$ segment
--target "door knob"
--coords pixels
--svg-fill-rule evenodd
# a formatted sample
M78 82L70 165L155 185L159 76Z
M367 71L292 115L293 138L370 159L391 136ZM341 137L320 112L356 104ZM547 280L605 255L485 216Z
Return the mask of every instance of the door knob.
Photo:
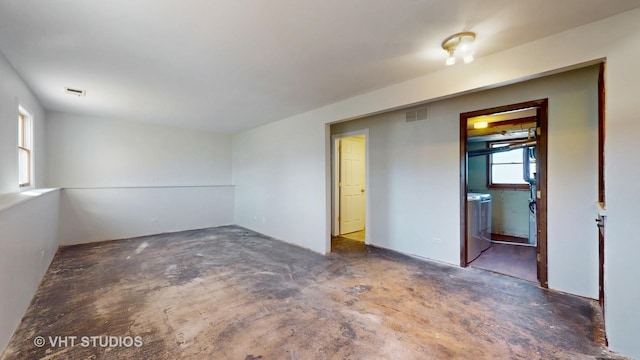
M361 192L364 193L365 191L365 189L361 189Z

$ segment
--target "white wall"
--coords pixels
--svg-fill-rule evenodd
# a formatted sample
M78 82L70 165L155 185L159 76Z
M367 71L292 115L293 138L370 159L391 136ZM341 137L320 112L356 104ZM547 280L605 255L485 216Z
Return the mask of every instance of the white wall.
M323 252L328 249L330 220L329 153L329 138L325 124L462 93L514 82L600 59L607 58L607 133L605 159L606 165L608 222L607 227L605 290L607 298L607 330L611 349L640 358L640 347L635 339L640 331L640 312L636 311L640 298L640 284L637 270L632 265L640 251L640 243L636 237L636 209L640 199L640 192L635 190L640 168L633 166L637 134L640 130L640 103L635 98L640 88L640 69L635 63L640 50L640 43L635 39L640 31L640 8L479 59L470 64L457 66L355 97L245 132L234 136L234 176L238 197L235 211L237 223L293 243ZM444 141L455 141L456 145L442 144L453 152L444 158L445 165L438 166L447 173L438 176L451 177L456 165L450 165L451 158L457 156L457 140L451 139L451 132L446 129L440 133ZM442 249L442 257L454 260L453 249ZM448 198L454 201L460 194L445 187ZM448 210L457 220L458 204ZM443 236L449 235L447 221ZM554 284L565 280L549 278ZM264 224L256 220L268 216ZM280 175L273 174L274 166Z
M482 190L473 192L478 192L491 194L492 198L492 233L518 237L528 239L529 237L529 214L530 216L529 204L530 190L496 189L490 189Z
M43 152L44 146L44 125L45 113L37 100L2 54L0 53L0 98L0 194L19 191L18 180L18 154L17 150L18 130L18 104L22 105L31 112L33 119L34 140L33 149L33 159L35 166L33 177L36 186L41 185L44 166Z
M370 243L399 251L459 265L459 113L545 98L549 98L548 215L548 252L549 286L554 289L592 298L598 298L598 236L593 220L597 214L594 205L598 196L597 109L597 92L598 66L587 68L440 101L429 104L429 120L405 123L405 109L333 125L330 132L338 134L368 128L370 133L369 190L371 223L368 229Z
M231 184L231 137L227 135L117 119L108 119L74 115L56 112L47 112L47 173L46 182L49 187L101 187L227 185Z
M298 122L282 121L234 137L233 157L234 161L234 185L243 191L236 191L235 223L271 236L323 253L328 252L327 243L318 239L324 239L329 230L327 211L328 207L325 188L328 184L326 180L325 161L329 145L325 145L325 135L329 128L322 123L302 120ZM291 129L295 129L297 135L291 136Z
M59 191L55 190L33 198L28 195L6 195L2 197L22 198L22 203L0 210L0 354L5 348L27 309L36 291L39 284L54 256L58 247L58 223Z
M368 196L369 204L369 221L367 233L369 243L394 250L455 264L459 263L459 245L455 242L459 228L459 216L451 216L458 208L457 201L447 201L457 198L459 185L450 180L450 174L457 178L458 169L457 140L459 136L456 118L434 112L432 106L429 121L406 123L404 111L397 111L332 126L331 132L337 134L351 132L368 128L369 178Z
M637 338L640 333L640 313L638 306L640 302L640 276L638 268L635 266L640 249L640 242L637 235L638 211L640 196L637 186L640 175L640 167L636 166L638 135L640 131L640 103L637 98L640 88L640 68L637 63L637 57L640 52L640 44L635 38L640 32L640 11L634 11L618 19L613 19L605 25L601 33L616 37L607 54L607 60L605 166L607 220L606 229L605 262L606 324L610 348L640 359L640 345Z
M206 187L152 187L132 188L62 189L60 213L60 237L61 245L67 245L133 237L138 236L226 225L233 224L233 207L234 201L233 186L208 186Z
M0 354L6 345L25 312L58 246L57 232L58 220L58 192L48 194L32 199L29 195L19 194L17 142L18 133L18 105L24 105L33 115L34 142L33 146L34 180L36 186L42 183L41 178L44 167L43 157L45 113L34 96L0 52L0 282Z
M107 119L50 112L47 121L47 184L64 188L61 199L60 242L65 245L131 237L166 232L233 224L234 188L231 184L231 136L117 119Z

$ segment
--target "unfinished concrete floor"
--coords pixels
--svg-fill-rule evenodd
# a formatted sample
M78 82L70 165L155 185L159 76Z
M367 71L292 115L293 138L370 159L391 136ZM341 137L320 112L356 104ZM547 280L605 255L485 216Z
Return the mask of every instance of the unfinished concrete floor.
M231 226L61 248L57 254L20 326L3 355L3 359L438 359L486 359L615 358L593 340L592 318L597 310L593 303L584 299L543 290L528 282L475 269L465 269L414 259L345 239L337 239L333 253L326 257L235 226ZM131 341L109 346L106 336L111 336L121 343L124 337L139 337L139 343L131 345ZM56 337L67 337L67 344L51 346ZM43 347L33 345L39 335L45 338ZM70 335L77 337L71 347Z

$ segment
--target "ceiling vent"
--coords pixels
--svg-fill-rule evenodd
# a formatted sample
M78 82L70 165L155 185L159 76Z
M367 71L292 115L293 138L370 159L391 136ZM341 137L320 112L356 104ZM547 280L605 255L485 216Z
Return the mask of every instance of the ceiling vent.
M65 87L65 91L66 93L80 97L82 97L86 96L86 91L84 90L76 89Z
M428 118L428 108L426 107L422 108L413 110L406 112L406 123L414 122L418 121L427 120Z

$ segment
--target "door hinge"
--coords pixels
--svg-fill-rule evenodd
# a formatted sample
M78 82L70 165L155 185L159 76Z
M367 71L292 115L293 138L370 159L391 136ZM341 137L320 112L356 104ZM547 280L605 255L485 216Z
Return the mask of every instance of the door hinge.
M341 218L339 215L338 220L339 224L341 222Z
M536 130L536 134L537 136L541 136L541 127L537 127Z
M338 184L338 187L342 187L342 183L340 181Z
M537 260L537 262L541 262L541 258L540 254L537 254L537 258L536 256Z
M539 189L536 193L536 195L537 199L541 199L541 192Z

